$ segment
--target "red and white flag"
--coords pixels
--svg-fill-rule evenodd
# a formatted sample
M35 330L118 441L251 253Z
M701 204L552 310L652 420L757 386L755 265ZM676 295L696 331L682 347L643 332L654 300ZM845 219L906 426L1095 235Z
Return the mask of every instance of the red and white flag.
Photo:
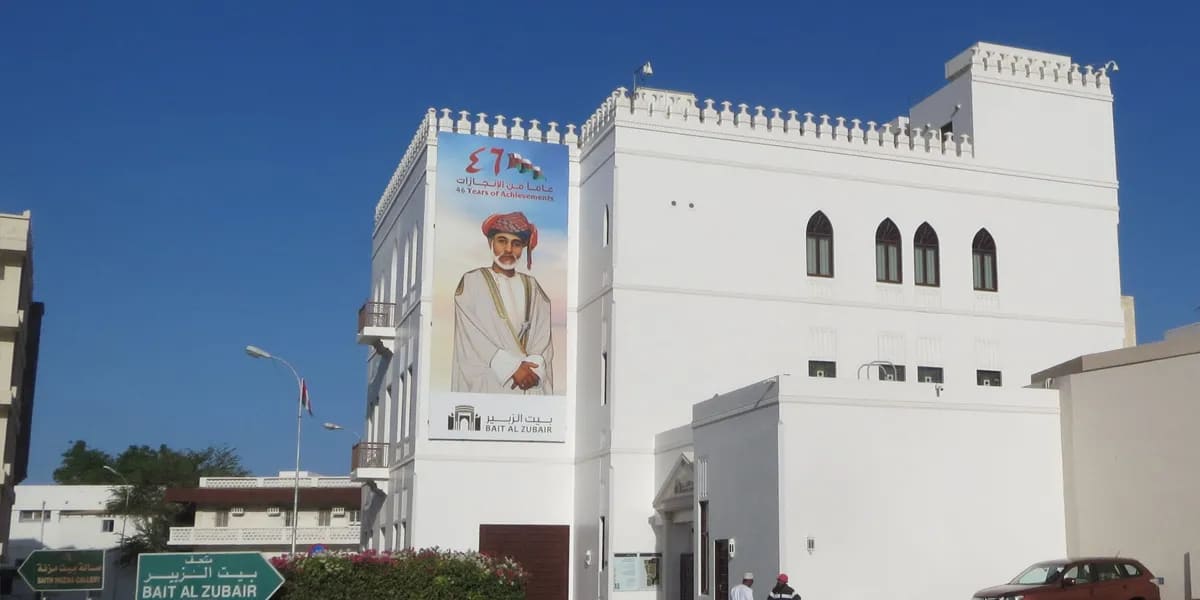
M303 408L306 409L311 417L313 413L311 402L308 391L306 382L302 377L300 385L300 402Z

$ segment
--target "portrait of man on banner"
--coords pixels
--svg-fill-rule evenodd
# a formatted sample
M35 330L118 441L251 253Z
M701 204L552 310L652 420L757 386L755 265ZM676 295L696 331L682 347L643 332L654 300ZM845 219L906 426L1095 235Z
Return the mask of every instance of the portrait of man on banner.
M551 301L533 274L517 271L523 255L526 271L533 271L533 252L538 244L538 229L521 211L491 215L482 222L481 230L490 256L482 253L484 245L480 245L481 259L488 258L490 264L463 273L454 293L454 324L451 387L452 392L545 395L554 394L553 362L554 352L551 330Z

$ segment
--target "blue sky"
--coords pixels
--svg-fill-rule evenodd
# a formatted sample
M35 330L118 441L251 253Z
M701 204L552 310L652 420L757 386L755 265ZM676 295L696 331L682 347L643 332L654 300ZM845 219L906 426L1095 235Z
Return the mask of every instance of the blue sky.
M888 120L942 85L942 63L978 39L1063 53L1082 63L1120 62L1114 83L1121 208L1123 289L1137 297L1141 340L1156 340L1166 328L1200 319L1196 232L1200 209L1193 189L1200 132L1195 2L1153 3L963 2L903 5L892 3L457 3L448 9L431 2L3 2L0 9L0 211L34 210L37 297L47 303L30 481L47 481L68 441L78 438L115 453L131 443L201 447L210 443L234 445L257 474L290 468L294 447L294 388L285 369L245 357L241 346L254 343L290 359L309 379L318 418L305 421L304 468L345 473L353 434L320 430L324 419L361 430L366 352L354 344L355 312L367 295L373 208L423 112L432 105L578 124L647 57L655 64L652 84L738 102Z

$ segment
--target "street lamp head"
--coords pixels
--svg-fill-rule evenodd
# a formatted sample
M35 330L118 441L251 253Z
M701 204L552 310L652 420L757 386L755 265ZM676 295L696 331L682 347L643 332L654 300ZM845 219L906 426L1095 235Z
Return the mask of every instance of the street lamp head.
M121 474L111 466L107 465L103 465L103 467L102 468L116 475L121 476Z
M329 422L325 422L321 425L324 429L333 431L334 430L343 430L344 427L335 423Z
M256 358L273 358L270 354L264 350L256 346L250 345L245 346L245 352L250 356Z

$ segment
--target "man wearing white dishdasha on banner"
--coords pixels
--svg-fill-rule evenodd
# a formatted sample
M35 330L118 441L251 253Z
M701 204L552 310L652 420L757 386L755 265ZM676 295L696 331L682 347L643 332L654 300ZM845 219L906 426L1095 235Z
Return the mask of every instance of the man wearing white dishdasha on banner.
M548 395L554 393L552 367L551 308L549 299L534 276L515 270L521 255L526 253L527 269L532 269L532 253L538 242L537 228L520 212L490 215L481 227L494 257L491 266L475 269L464 274L455 292L455 323L451 391L460 392Z

